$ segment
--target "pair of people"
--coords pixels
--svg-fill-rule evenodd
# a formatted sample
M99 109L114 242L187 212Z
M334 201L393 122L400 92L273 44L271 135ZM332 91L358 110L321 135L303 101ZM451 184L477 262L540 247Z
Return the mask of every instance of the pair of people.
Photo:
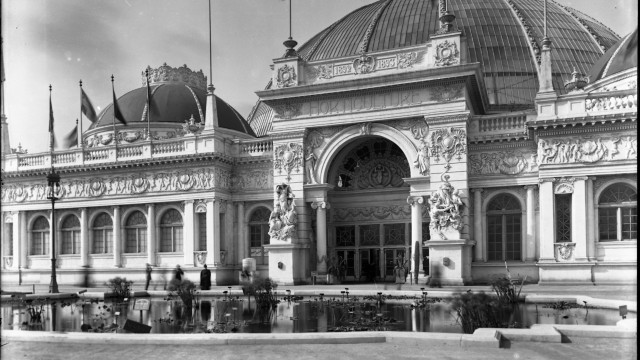
M211 285L211 272L207 269L207 265L205 263L204 268L201 272L200 277L201 286L202 290L209 290ZM177 265L174 271L174 282L181 282L185 272L181 269L180 265ZM145 290L149 290L148 289L151 279L152 269L151 265L147 262L145 271L146 273L146 279ZM165 286L166 289L166 283Z

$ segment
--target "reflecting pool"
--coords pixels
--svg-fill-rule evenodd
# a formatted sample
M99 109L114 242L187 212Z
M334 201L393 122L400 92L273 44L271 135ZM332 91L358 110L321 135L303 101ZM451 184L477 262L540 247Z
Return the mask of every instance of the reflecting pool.
M151 333L288 333L350 331L394 331L462 333L461 327L457 322L455 313L446 300L420 304L418 299L399 299L387 298L383 301L378 301L374 298L314 297L280 297L279 302L272 311L257 311L254 299L245 296L229 297L199 297L191 309L186 308L180 300L157 298L132 298L125 301L71 299L67 300L40 300L28 301L16 299L1 302L2 329L41 331L72 332L86 331L128 333L126 322L148 325ZM508 318L510 326L526 328L536 324L614 325L621 319L617 310L592 308L574 304L547 305L539 304L518 304ZM637 317L635 311L627 317Z

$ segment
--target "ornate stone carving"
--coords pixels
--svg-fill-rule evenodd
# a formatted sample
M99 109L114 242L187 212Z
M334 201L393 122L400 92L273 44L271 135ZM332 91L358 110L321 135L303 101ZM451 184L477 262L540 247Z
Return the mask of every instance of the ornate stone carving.
M231 186L233 191L246 190L265 190L273 188L273 169L268 169L248 170L244 169L232 175L231 180Z
M147 191L150 186L150 182L146 175L141 174L132 175L131 189L132 193L137 194L143 193Z
M397 55L398 57L398 68L402 69L409 68L413 67L413 66L416 62L418 57L417 52L410 52L406 53L402 53Z
M414 167L418 168L421 175L425 176L429 175L429 148L427 142L421 142L417 153L417 157L414 163Z
M194 201L194 209L195 213L206 213L207 211L207 207L206 205L207 201L202 199L199 199Z
M274 168L277 169L279 174L285 173L287 175L287 179L290 179L291 170L295 168L298 173L302 164L302 147L300 144L292 143L286 143L288 144L283 144L275 148L274 153Z
M206 260L207 251L195 251L193 252L199 265L201 265L201 266L205 264Z
M371 133L371 129L372 123L370 122L360 123L360 135L370 135Z
M528 154L517 151L505 151L505 152L469 154L470 174L476 175L485 174L492 174L515 175L525 172L533 171L527 158L531 158L532 154Z
M564 86L566 90L570 93L575 92L583 92L584 87L589 83L589 76L584 76L584 74L578 72L574 66L572 74L572 78L564 82Z
M297 85L295 68L286 64L278 69L277 72L277 76L276 81L278 89L279 88L289 87Z
M272 240L271 244L275 244L273 240L289 242L296 238L297 213L295 209L294 195L289 186L290 185L282 184L277 186L275 195L276 199L276 203L274 209L271 214L269 220L269 234Z
M104 183L104 180L100 178L89 179L89 188L88 195L92 197L98 197L103 195L106 190L106 187Z
M574 252L576 244L571 242L562 242L560 243L554 243L556 257L556 261L569 261L573 260Z
M431 96L431 100L440 103L448 102L454 100L459 99L463 97L463 93L464 85L460 84L450 85L436 86L432 88Z
M313 149L309 148L305 150L305 184L314 184L318 182L316 176L315 171L315 167L317 158L314 153Z
M567 178L563 178L557 179L557 181L554 185L554 193L557 194L564 194L573 193L574 189L574 185L575 178L571 177Z
M333 76L333 64L328 64L326 65L320 65L314 68L316 70L317 78L320 79L331 79Z
M412 206L415 205L422 205L424 202L424 197L420 196L408 196L407 201L408 204Z
M368 207L346 208L338 208L332 209L332 217L334 222L348 222L357 221L380 220L394 220L409 219L411 214L411 210L409 205L392 205L388 206L376 206Z
M185 121L182 125L182 127L179 132L180 135L197 134L201 132L204 127L202 123L198 121L197 123L192 113L190 119L185 120Z
M555 140L538 139L538 156L539 164L587 163L594 163L603 160L620 160L633 159L637 158L637 136L627 135L623 135L609 138L598 138L594 140L588 137L582 138L574 138ZM618 146L622 142L623 151L619 151Z
M450 42L446 40L437 45L435 51L435 66L447 66L456 65L460 63L459 52L457 48L457 44L454 42Z
M375 59L371 56L365 55L367 54L362 54L360 57L354 60L353 64L356 74L366 74L374 71L375 63Z
M441 155L448 164L455 155L458 160L462 159L461 155L466 153L466 133L464 129L451 127L436 130L431 133L431 139L430 154L437 162L439 162Z
M279 119L290 119L300 115L302 105L299 103L291 103L287 102L287 103L276 105L273 108L276 113L275 117Z
M207 87L207 79L202 70L195 72L188 68L186 64L178 68L173 68L165 63L161 66L154 69L149 66L147 68L149 71L149 81L151 85L156 85L165 83L180 82L205 90ZM142 80L142 86L147 86L147 78L144 70L141 74Z
M118 138L119 142L125 141L129 143L132 143L138 140L142 137L142 131L126 132L128 131L122 131L118 132Z
M461 198L463 193L458 189L456 189L448 182L449 176L443 174L443 182L437 191L432 194L429 200L430 214L430 229L432 233L439 235L441 239L446 240L445 231L449 229L457 230L461 230L463 226L462 215L464 204Z
M330 205L328 202L324 201L316 201L311 203L311 208L315 210L319 209L330 209Z

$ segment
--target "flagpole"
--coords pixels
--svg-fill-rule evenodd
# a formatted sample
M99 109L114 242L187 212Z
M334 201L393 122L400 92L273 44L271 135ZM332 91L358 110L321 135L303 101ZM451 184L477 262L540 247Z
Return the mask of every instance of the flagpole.
M151 141L150 124L151 101L150 97L151 93L150 91L149 74L149 66L145 71L147 86L147 135L147 139Z
M81 137L82 131L82 114L83 116L82 107L82 80L80 79L79 83L81 94L80 92L81 98L80 117L78 132L78 147L84 148L84 145L82 141L82 135ZM77 126L78 124L78 120L76 120L77 122Z
M117 136L115 122L115 111L117 104L116 106L115 100L116 102L115 96L113 100L115 102L112 104L113 110L113 115L112 120L113 118L113 124L114 140L116 148L116 158L117 156ZM114 85L114 77L115 76L111 75L112 89L112 93L115 94Z
M52 111L52 86L50 83L49 87L50 95L50 116L49 125L50 141L50 145L49 150L50 148L51 163L52 169L53 167L53 162L54 164L53 158L54 138L53 132Z

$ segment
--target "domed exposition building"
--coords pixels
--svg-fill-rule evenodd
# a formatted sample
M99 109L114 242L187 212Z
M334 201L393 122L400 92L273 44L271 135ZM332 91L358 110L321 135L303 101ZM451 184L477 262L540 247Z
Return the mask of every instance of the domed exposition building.
M188 278L197 281L200 270L207 263L214 284L238 284L253 274L270 277L282 284L377 281L452 284L484 283L508 269L536 283L635 283L637 279L637 31L623 37L584 13L549 0L545 24L543 0L381 0L351 12L296 48L297 43L289 38L284 54L273 60L272 75L247 119L215 94L202 71L164 65L142 73L142 86L118 98L119 110L130 123L126 127L115 121L113 104L105 108L74 149L32 154L10 148L3 114L2 281L6 283L49 284L54 253L59 284L77 283L87 266L97 284L119 275L142 283L146 264L169 270L180 264ZM45 179L52 167L62 177L53 219Z

